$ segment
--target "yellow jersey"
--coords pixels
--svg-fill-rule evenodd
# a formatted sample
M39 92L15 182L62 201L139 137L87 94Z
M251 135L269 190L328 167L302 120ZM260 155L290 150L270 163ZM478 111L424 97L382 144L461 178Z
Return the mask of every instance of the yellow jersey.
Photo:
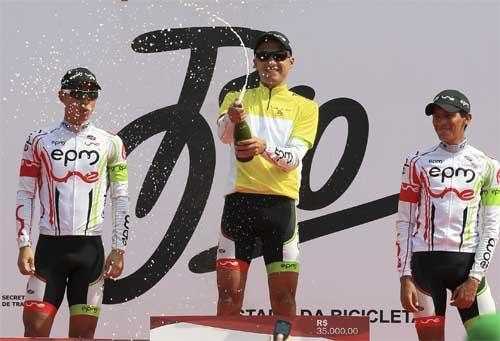
M308 150L313 146L316 134L318 122L318 106L315 102L305 98L289 90L285 84L270 89L261 84L256 88L248 89L243 100L242 104L247 116L246 120L254 136L265 140L270 146L287 147L292 139L295 141L300 140ZM289 171L284 170L276 165L262 154L255 156L250 162L238 162L235 155L233 142L231 144L230 173L228 179L228 187L225 194L237 192L287 196L298 201L301 176L302 160L299 160L298 166ZM219 111L218 119L224 115L239 96L239 92L229 92L225 97Z

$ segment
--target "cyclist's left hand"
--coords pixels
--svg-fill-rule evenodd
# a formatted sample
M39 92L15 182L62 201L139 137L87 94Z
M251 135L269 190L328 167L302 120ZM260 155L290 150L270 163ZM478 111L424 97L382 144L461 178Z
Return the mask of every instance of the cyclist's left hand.
M470 307L474 301L476 296L478 287L480 282L476 278L469 277L466 281L456 288L453 293L451 299L451 305L456 307L460 309L465 309Z
M118 250L112 250L110 254L108 256L105 263L104 272L104 278L116 278L120 276L123 270L124 265L123 254L123 253Z

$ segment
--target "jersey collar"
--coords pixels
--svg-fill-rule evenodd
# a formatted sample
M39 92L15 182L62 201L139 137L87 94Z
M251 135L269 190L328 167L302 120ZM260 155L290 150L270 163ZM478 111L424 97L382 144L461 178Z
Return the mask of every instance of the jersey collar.
M273 88L271 90L260 82L259 85L259 90L264 92L267 94L271 93L271 95L274 95L279 93L283 93L288 91L288 87L286 83L282 83L281 85L276 86Z
M88 121L80 126L74 125L63 120L61 123L62 126L66 129L74 133L79 133L84 131L88 129L88 128L91 124L90 121Z
M462 151L467 145L467 139L464 139L461 143L454 145L448 144L444 142L441 141L440 143L440 147L445 150L451 153L456 153Z

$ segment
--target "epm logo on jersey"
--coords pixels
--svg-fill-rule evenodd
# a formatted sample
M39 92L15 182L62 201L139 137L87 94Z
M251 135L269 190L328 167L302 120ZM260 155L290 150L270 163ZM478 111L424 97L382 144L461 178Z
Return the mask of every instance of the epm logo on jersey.
M94 165L99 161L100 157L99 153L95 150L81 150L79 153L75 150L71 149L64 151L60 149L54 149L50 154L53 159L58 161L60 160L64 160L64 166L66 167L68 163L82 158L86 157L86 159L90 161L89 165Z
M444 183L447 178L457 177L461 176L466 179L464 180L468 183L472 182L475 178L476 175L473 169L460 168L462 167L456 168L456 169L450 166L442 169L439 167L435 166L429 169L429 175L432 177L436 177L440 178L441 183Z

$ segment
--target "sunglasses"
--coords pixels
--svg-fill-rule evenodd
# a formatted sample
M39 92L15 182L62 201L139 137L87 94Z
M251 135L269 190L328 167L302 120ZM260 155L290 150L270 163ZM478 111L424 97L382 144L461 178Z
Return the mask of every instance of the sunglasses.
M74 90L65 90L64 89L65 93L69 94L72 98L80 100L94 100L98 98L98 90L80 90L76 89Z
M257 60L262 61L266 61L272 58L273 60L278 61L283 61L289 57L289 52L285 50L281 50L283 51L263 51L255 53L255 56Z

